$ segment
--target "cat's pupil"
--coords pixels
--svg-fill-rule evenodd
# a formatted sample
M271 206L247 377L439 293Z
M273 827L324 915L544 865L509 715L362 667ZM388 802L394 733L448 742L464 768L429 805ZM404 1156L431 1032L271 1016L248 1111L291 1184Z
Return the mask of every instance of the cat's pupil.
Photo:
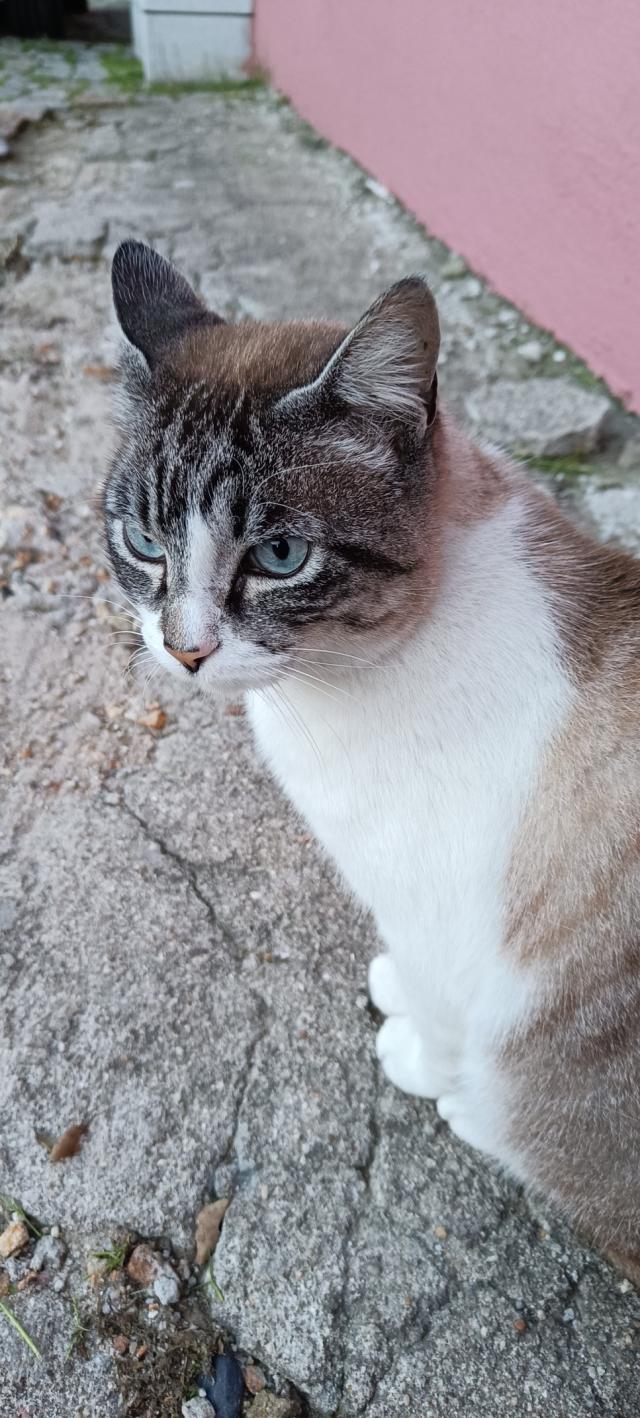
M273 553L279 560L284 561L288 559L290 552L290 548L289 543L286 538L282 537L271 543Z

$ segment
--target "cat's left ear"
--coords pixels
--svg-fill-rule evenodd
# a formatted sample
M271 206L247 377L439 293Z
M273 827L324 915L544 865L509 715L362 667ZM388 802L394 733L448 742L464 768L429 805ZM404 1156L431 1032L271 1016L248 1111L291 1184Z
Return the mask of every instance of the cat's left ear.
M126 337L142 354L151 370L157 365L171 344L191 327L204 323L213 324L223 323L220 317L207 310L186 280L174 266L153 249L137 241L127 240L116 249L112 265L112 284L114 303L120 325Z
M316 388L325 392L352 411L370 420L390 420L405 427L419 438L435 419L437 392L436 366L440 342L439 320L435 300L425 279L420 276L412 276L395 284L373 304L338 348L315 383Z

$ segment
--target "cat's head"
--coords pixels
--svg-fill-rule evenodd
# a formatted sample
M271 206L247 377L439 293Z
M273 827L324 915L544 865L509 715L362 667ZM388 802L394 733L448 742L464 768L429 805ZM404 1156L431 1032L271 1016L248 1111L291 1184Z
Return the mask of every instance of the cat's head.
M430 551L426 506L435 480L430 433L435 416L439 330L435 302L423 278L406 278L379 298L352 330L321 322L229 324L205 309L189 285L169 263L146 246L128 240L116 252L112 270L115 307L126 341L122 366L121 441L104 494L106 534L115 576L139 614L145 643L168 671L206 690L234 691L269 683L314 654L324 663L349 664L380 657L410 629L424 599Z

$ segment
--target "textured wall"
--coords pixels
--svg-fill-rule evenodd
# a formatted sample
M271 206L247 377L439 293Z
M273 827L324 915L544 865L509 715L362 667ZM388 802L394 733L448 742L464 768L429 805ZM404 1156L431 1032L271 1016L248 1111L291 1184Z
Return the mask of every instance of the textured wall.
M331 140L346 149L408 205L431 230L459 251L503 293L585 358L634 407L640 410L640 276L640 0L535 0L534 4L505 0L256 0L254 39L256 58L307 119Z

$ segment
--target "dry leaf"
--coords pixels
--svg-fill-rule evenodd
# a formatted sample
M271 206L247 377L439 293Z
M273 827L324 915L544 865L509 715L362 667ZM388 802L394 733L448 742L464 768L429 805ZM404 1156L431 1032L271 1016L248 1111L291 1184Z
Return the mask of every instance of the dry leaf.
M0 1255L4 1258L11 1256L22 1250L29 1243L29 1231L23 1221L17 1220L10 1223L0 1235Z
M88 1132L88 1123L73 1124L67 1128L54 1144L49 1154L50 1162L55 1163L73 1157L79 1152L82 1137Z
M227 704L224 712L227 716L234 717L240 717L244 715L245 711L244 706L242 703L231 702Z
M206 1263L215 1250L219 1239L221 1227L224 1215L229 1204L229 1199L221 1198L216 1201L205 1205L198 1214L196 1221L195 1235L196 1249L196 1263L202 1266Z
M137 718L136 723L140 726L153 730L161 731L165 727L167 720L166 714L161 708L151 709L148 713Z
M128 1337L122 1333L114 1337L112 1341L114 1347L119 1354L123 1356L129 1352L129 1346L130 1342Z
M0 1273L0 1299L10 1293L11 1285L9 1276L3 1269Z

